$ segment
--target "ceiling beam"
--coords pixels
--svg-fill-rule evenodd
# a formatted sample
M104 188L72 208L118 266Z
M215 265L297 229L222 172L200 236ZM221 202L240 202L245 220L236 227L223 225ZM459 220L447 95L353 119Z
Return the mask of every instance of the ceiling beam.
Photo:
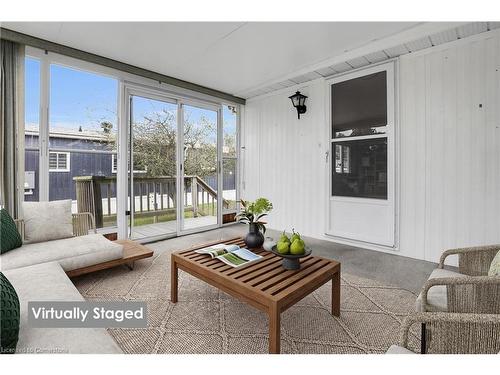
M231 102L241 104L245 104L245 99L217 90L162 74L115 60L67 46L4 28L0 28L0 35L1 39L7 40L63 55L100 65L157 81L185 89L208 95Z

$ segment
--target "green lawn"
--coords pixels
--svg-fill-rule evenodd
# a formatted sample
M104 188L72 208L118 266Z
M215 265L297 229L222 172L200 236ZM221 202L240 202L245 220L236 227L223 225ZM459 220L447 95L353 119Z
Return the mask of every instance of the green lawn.
M154 216L147 216L141 217L140 213L136 213L136 215L134 218L134 226L139 226L151 224L161 222L166 222L176 220L176 215L175 211L170 213L156 216L156 222ZM212 213L212 204L204 204L199 206L199 216L206 216ZM116 224L116 215L112 215L108 216L104 216L104 226L111 226ZM185 218L193 218L193 213L191 207L186 207L184 213L185 211ZM216 212L216 206L215 209Z

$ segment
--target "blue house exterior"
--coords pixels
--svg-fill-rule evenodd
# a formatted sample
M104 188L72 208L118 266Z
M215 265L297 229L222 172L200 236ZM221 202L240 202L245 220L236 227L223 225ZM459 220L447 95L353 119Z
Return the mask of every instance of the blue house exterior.
M49 200L71 199L76 200L75 183L72 177L79 176L116 176L113 170L113 143L110 138L104 134L85 132L74 132L64 130L51 132L49 148L50 149L49 166ZM30 189L25 184L25 201L39 201L39 140L38 131L27 129L25 133L25 170L28 174L34 171L34 188ZM63 157L68 168L60 168L62 163L53 166L54 154ZM115 196L114 185L111 196Z
M77 131L61 129L59 130L51 130L49 145L49 200L71 199L76 201L76 193L74 177L79 176L97 176L116 177L116 153L113 138L103 132ZM27 128L25 134L25 171L26 175L25 194L25 201L39 201L39 139L38 128ZM234 190L236 185L235 175L225 174L223 180L223 190ZM215 175L205 177L206 182L212 189L217 190L217 179ZM111 184L111 198L116 197L116 186ZM29 174L33 175L33 182L30 182Z

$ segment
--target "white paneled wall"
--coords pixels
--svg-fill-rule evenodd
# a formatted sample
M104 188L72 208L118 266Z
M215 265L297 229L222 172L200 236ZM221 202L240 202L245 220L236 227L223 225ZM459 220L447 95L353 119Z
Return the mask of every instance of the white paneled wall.
M242 152L243 171L242 198L247 200L263 196L269 198L275 207L269 218L270 227L279 230L294 228L305 235L321 237L325 231L326 180L325 167L325 152L328 146L327 133L325 127L324 99L325 95L323 80L316 80L300 91L309 97L307 103L307 113L298 120L297 113L288 97L295 92L294 88L287 92L261 99L252 100L247 102L242 133L242 144L245 148Z
M496 32L417 54L402 57L400 65L401 110L400 129L400 170L401 174L400 245L401 250L417 258L436 261L444 248L500 242L500 35Z
M493 31L400 57L399 70L399 100L400 104L398 173L400 205L397 219L399 223L399 254L415 258L436 261L444 248L500 242L500 32ZM328 172L325 168L325 153L328 148L328 126L326 116L329 104L325 102L326 87L323 80L317 80L300 87L301 92L309 96L307 112L299 121L288 97L295 88L252 99L247 102L242 130L243 198L249 200L263 195L273 202L275 209L269 219L269 226L274 229L295 228L303 234L325 239Z

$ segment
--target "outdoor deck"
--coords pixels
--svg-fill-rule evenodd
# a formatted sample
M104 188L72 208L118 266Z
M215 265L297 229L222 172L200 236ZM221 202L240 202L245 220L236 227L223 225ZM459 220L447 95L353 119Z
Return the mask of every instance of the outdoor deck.
M160 236L168 234L176 233L177 229L177 223L176 219L171 221L163 222L143 225L134 227L132 233L132 239L139 240L144 238ZM196 218L184 218L184 230L189 230L208 226L217 224L217 216L201 216Z

